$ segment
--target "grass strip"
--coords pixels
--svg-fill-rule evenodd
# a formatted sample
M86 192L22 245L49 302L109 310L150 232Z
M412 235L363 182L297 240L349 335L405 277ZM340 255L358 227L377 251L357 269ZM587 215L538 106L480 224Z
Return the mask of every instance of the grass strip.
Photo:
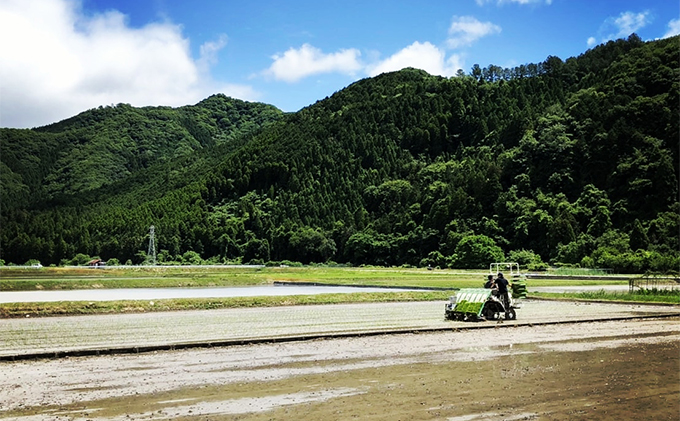
M112 301L90 302L77 301L36 303L13 303L0 305L0 318L15 318L57 316L136 313L193 310L204 310L237 308L312 305L342 304L349 303L428 301L447 300L453 291L411 291L405 292L343 293L291 296L279 296L216 298L184 299L168 299L148 301Z
M0 269L0 291L67 290L86 289L217 287L260 285L270 285L276 281L324 283L338 285L457 288L481 287L486 278L483 271L436 270L396 268L376 268L370 267L356 268L318 267L284 268L204 267L149 267L143 268L125 267L101 269L82 268ZM531 286L582 285L625 285L628 281L576 280L532 279L526 282Z
M176 288L199 287L225 287L248 286L267 285L273 283L264 278L228 276L213 276L201 278L188 278L180 277L176 278L160 277L118 278L81 278L59 279L5 279L0 281L0 291L22 291L104 289L151 288Z
M578 299L579 300L604 301L620 302L680 304L680 290L640 290L633 293L625 292L610 292L603 290L598 291L571 293L547 293L531 292L529 296L532 298L548 298L570 300Z

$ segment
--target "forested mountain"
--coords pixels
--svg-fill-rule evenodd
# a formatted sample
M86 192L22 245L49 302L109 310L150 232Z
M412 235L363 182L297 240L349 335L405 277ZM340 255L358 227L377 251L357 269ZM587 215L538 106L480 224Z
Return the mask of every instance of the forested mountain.
M635 34L626 40L612 41L565 61L551 55L543 62L510 69L474 66L470 74L443 79L412 68L362 80L296 113L285 115L270 107L255 103L250 113L222 116L223 103L244 104L218 96L203 102L222 104L214 107L137 109L127 106L94 110L58 124L34 130L2 130L2 259L20 264L31 258L54 264L80 253L140 263L144 258L150 224L155 226L161 260L236 262L299 261L304 263L334 261L358 264L486 267L490 261L511 258L525 264L547 262L611 268L618 271L679 270L680 205L678 199L680 72L677 58L679 37L644 43ZM53 154L63 143L77 145L79 139L68 135L79 130L95 134L72 153ZM110 145L126 145L138 153L128 155ZM93 158L103 148L109 168ZM155 134L139 137L139 132L151 125ZM6 201L29 193L35 200ZM37 161L51 164L36 170Z
M224 95L214 95L196 105L178 108L162 107L135 108L125 104L102 107L84 112L64 121L32 130L0 129L0 154L2 165L2 207L23 206L59 196L83 193L124 180L142 170L156 164L189 157L195 159L195 152L219 145L239 146L245 134L250 134L281 118L283 113L275 107L258 103L250 103L225 97Z

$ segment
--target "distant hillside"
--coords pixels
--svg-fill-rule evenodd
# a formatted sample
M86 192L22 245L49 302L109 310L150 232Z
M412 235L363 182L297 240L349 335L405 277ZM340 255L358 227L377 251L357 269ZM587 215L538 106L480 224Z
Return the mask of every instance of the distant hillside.
M155 164L193 155L197 151L237 141L245 135L260 130L283 116L282 112L272 106L259 103L251 103L215 95L195 105L177 108L163 107L136 108L126 104L89 110L67 120L33 130L0 129L0 160L2 164L2 207L11 207L51 198L57 195L68 195L87 192L127 178L139 171Z
M545 262L608 268L624 272L679 270L680 205L678 201L679 69L677 55L679 37L646 43L633 35L626 40L613 41L566 60L551 56L541 63L508 68L475 66L469 75L443 79L412 68L363 80L296 113L259 121L261 129L227 139L216 128L221 120L192 117L205 123L200 130L179 119L154 123L166 128L178 124L192 135L183 137L191 147L170 150L152 161L135 161L136 174L85 185L69 173L82 170L75 160L69 172L53 170L38 181L47 199L32 206L2 209L2 259L20 264L33 257L46 264L72 258L76 253L135 262L144 260L149 225L155 225L161 261L261 262L291 260L305 263L332 261L356 264L487 267L490 261L509 259L537 267ZM39 188L17 177L32 181L16 165L9 173L3 168L3 195ZM78 117L30 133L50 148L52 130L69 133L64 127L93 127ZM118 127L107 136L114 145L130 142L130 132ZM17 159L30 163L32 155L26 152ZM124 154L111 151L109 162ZM174 112L186 117L187 111L179 108ZM167 140L160 145L179 145Z

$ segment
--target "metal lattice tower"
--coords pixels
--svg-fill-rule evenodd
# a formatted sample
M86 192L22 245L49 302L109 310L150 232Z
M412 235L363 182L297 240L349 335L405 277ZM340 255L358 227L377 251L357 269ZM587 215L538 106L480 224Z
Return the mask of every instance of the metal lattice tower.
M147 259L152 265L156 265L156 256L155 233L155 228L152 224L152 226L150 226L149 239L149 243L147 255Z

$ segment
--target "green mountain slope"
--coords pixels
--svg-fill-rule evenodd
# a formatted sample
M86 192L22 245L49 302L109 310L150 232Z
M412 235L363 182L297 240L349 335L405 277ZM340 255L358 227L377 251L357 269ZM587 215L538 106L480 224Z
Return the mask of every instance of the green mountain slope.
M3 192L2 201L4 207L20 206L61 195L69 195L86 192L126 179L139 171L155 164L193 155L195 151L237 141L247 134L256 131L281 118L282 112L274 107L258 103L249 103L219 95L215 95L195 105L178 108L162 107L135 108L125 104L90 110L64 121L33 130L0 129L0 156L3 164L2 179Z
M633 36L626 40L613 41L566 61L550 56L545 62L508 69L475 66L470 75L443 79L412 68L359 81L336 94L249 135L227 141L214 132L192 135L201 145L189 153L147 164L126 182L84 188L71 182L72 189L32 207L3 208L2 259L20 263L34 257L51 264L79 253L141 262L150 224L155 226L162 259L232 261L333 261L367 264L484 267L491 261L509 258L525 264L549 261L627 271L678 269L680 210L678 202L678 37L646 43ZM16 184L18 170L2 175L13 195L32 188Z

